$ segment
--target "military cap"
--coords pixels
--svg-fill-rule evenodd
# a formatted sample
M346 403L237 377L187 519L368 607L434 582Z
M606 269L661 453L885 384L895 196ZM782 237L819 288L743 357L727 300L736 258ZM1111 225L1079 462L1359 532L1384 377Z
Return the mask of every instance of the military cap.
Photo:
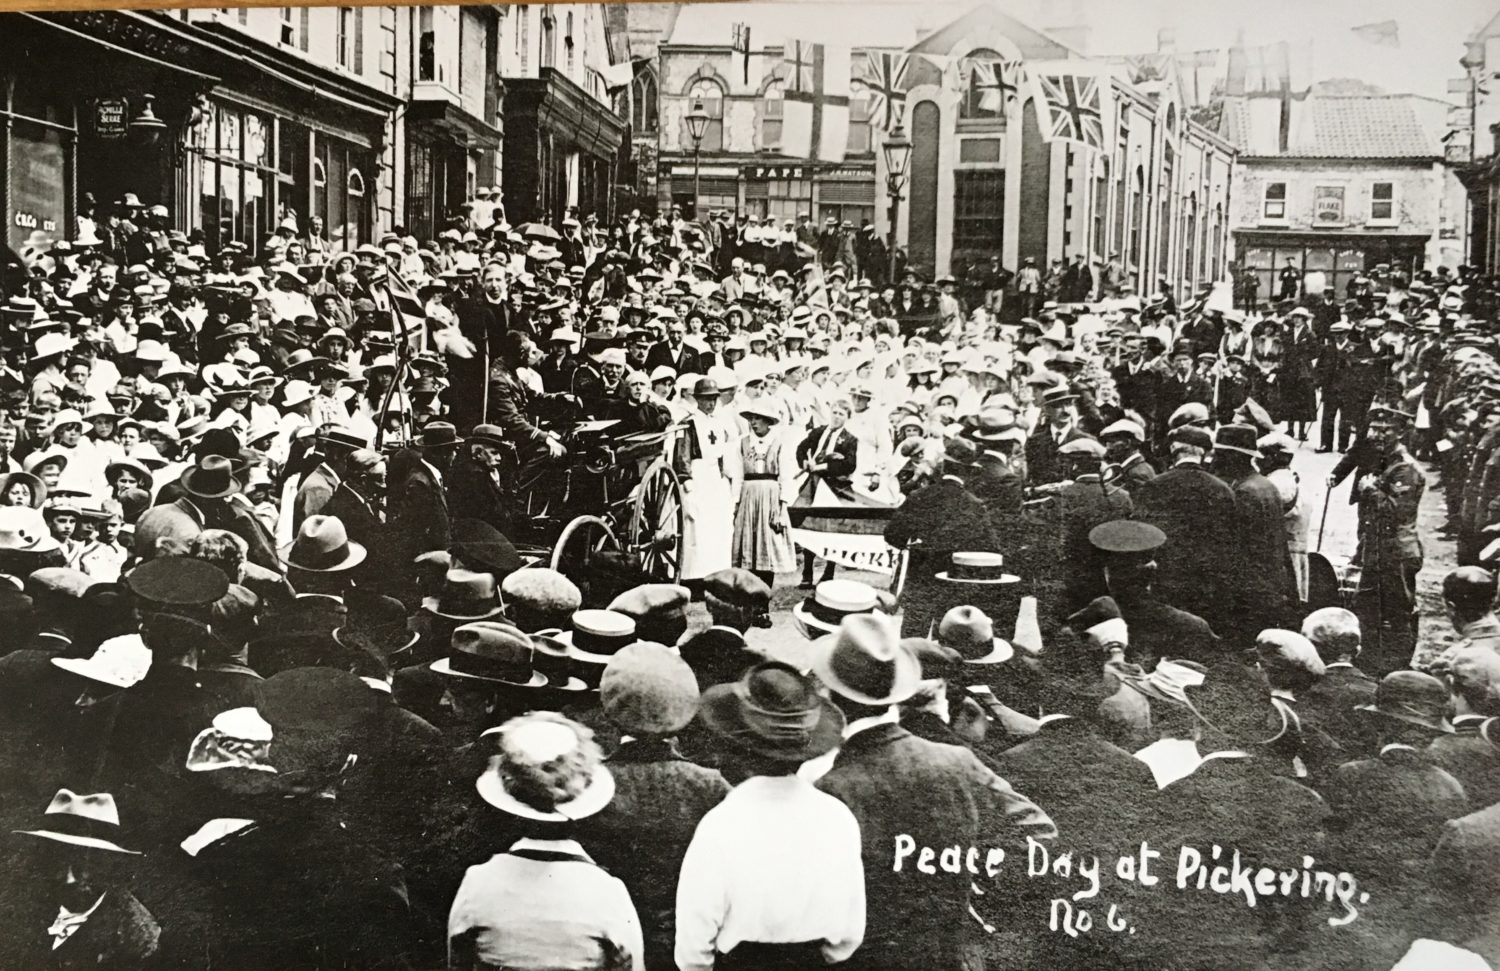
M229 580L222 570L207 561L181 556L162 556L149 560L132 570L126 578L127 585L138 597L154 603L184 606L212 604L222 598L229 588Z

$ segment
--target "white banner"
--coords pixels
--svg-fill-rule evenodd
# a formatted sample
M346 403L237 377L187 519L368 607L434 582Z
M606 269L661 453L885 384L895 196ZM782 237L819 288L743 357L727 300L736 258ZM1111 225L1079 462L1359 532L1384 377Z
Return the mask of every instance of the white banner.
M791 533L794 543L822 558L848 568L889 575L894 574L900 562L901 552L886 543L882 535L809 530L793 527Z

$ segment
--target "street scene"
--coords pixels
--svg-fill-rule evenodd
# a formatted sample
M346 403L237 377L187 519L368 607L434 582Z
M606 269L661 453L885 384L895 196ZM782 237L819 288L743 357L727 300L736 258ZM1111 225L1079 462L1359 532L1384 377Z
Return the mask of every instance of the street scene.
M1494 971L1500 960L1500 10L1469 0L1415 12L1392 0L1296 0L917 2L768 2L27 10L0 13L0 213L0 971L55 967L160 971L709 971L1076 969L1132 971Z

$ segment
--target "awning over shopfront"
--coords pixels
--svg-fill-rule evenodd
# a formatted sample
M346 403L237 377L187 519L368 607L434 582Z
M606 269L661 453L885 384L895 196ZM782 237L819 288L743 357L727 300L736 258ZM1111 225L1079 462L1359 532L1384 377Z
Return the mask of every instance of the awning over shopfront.
M505 118L508 128L513 119L565 137L581 152L602 159L614 158L624 137L626 125L608 106L591 97L562 73L546 67L539 78L506 78Z
M406 114L408 122L422 124L430 130L440 132L452 139L455 144L471 149L495 150L500 147L501 132L453 103L442 99L420 100L413 99Z

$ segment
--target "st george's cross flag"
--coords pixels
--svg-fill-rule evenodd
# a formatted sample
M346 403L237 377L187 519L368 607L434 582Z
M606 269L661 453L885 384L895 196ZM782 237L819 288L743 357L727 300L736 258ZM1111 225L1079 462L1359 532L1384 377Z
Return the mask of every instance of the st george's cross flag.
M830 162L843 162L847 145L849 121L849 96L851 75L850 50L817 43L788 40L784 52L785 80L783 90L783 121L779 155Z
M1106 145L1107 113L1113 106L1108 100L1109 78L1075 73L1062 66L1056 69L1032 68L1029 72L1033 80L1035 101L1040 129L1046 141L1064 140L1099 150Z
M909 58L905 53L869 52L859 56L857 75L854 80L863 86L869 99L871 125L889 132L903 122L906 103L906 78Z

